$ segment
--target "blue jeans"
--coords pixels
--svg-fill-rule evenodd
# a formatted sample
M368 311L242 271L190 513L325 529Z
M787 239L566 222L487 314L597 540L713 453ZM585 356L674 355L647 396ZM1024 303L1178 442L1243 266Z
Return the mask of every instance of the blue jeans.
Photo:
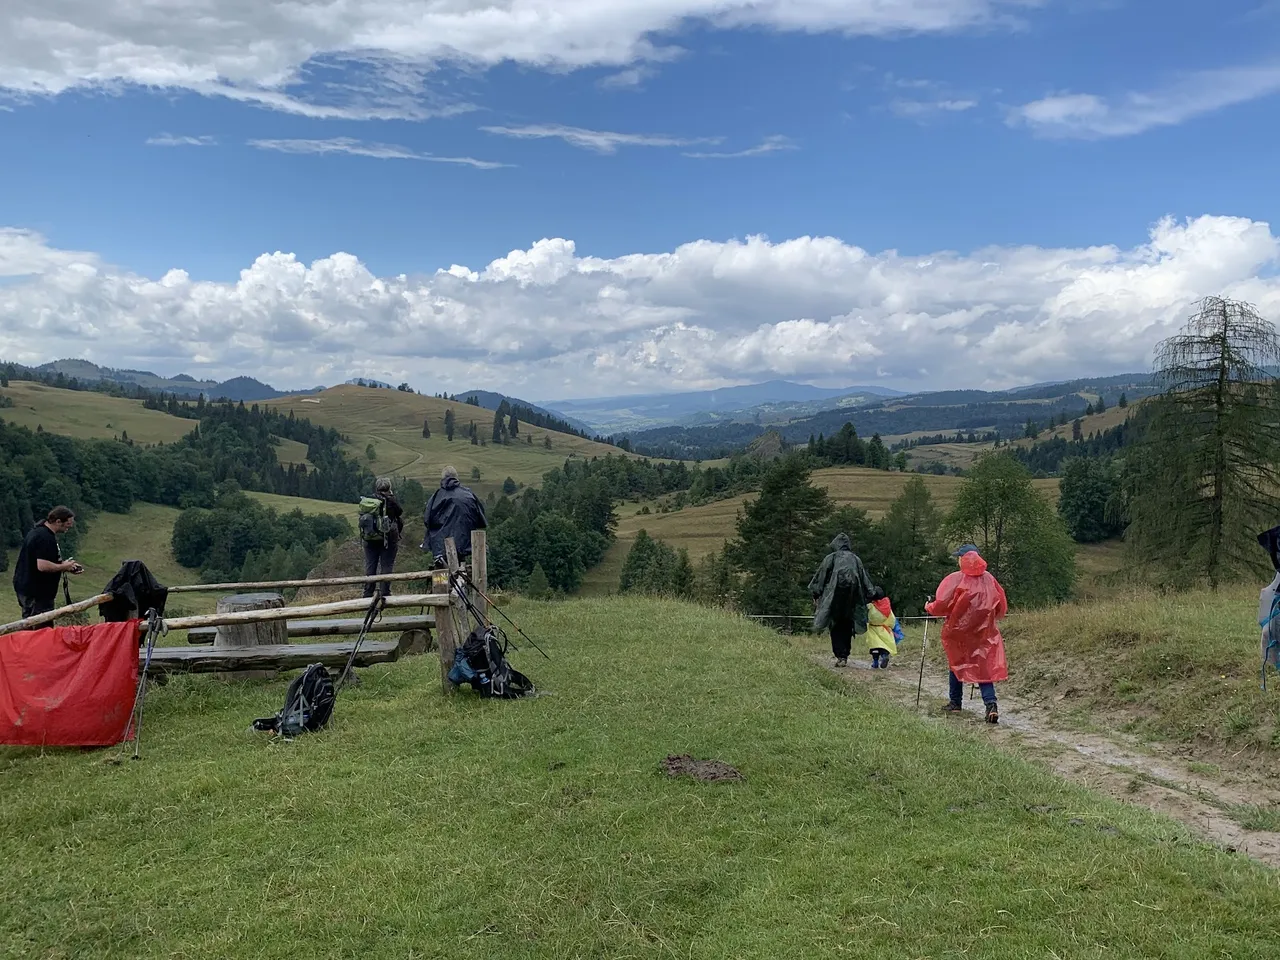
M964 688L964 684L956 678L954 672L949 672L949 693L951 703L958 706L962 704ZM987 682L979 684L980 693L984 704L993 704L997 701L993 683Z

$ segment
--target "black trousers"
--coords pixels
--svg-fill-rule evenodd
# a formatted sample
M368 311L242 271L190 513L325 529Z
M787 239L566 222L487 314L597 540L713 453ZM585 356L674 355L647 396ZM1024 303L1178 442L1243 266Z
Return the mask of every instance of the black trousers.
M838 659L847 659L850 653L854 627L853 621L833 621L830 625L830 632L833 655Z
M366 541L364 543L365 565L365 576L392 573L398 548L398 541L385 540L381 541ZM363 596L367 598L373 597L376 586L381 586L381 592L383 597L391 595L391 581L381 581L380 583L370 582L365 584Z
M51 611L55 608L53 600L41 600L17 595L17 596L23 619Z

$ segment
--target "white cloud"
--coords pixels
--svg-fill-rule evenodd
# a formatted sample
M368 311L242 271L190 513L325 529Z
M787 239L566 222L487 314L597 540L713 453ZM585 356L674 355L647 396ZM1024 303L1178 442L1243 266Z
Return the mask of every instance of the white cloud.
M255 139L248 141L249 145L259 149L292 154L307 154L320 155L337 153L379 159L402 159L471 166L480 169L496 169L511 166L500 162L480 160L469 157L452 157L414 151L408 148L396 145L360 141L352 138L341 137L326 139Z
M146 144L153 146L173 147L182 146L211 146L216 145L217 141L212 135L195 136L177 135L167 133L162 133L147 139Z
M519 139L560 139L573 146L605 154L613 154L621 146L662 147L675 147L719 143L724 138L681 138L665 135L632 134L593 130L557 124L543 124L522 126L485 126L480 128L486 132Z
M759 145L736 152L686 152L684 156L701 159L727 159L758 156L776 152L795 150L799 148L787 137L780 135L773 135L765 138Z
M657 75L657 70L648 65L639 65L610 74L600 79L597 84L603 89L610 90L640 90L645 82Z
M1146 243L1130 249L1006 247L914 257L868 252L832 237L689 243L669 252L604 259L581 255L570 240L547 238L476 269L456 264L428 275L378 277L354 256L341 252L306 265L287 253L263 254L232 282L199 281L178 268L155 280L113 267L90 254L60 250L28 231L1 230L0 358L35 363L66 354L67 342L96 363L220 377L248 374L291 388L367 375L432 391L491 384L525 397L598 395L715 386L783 376L833 384L874 380L905 389L1009 385L1146 368L1153 344L1179 327L1196 299L1210 293L1247 298L1280 322L1280 241L1267 224L1239 218L1207 216L1155 224Z
M97 0L8 0L0 6L0 88L26 94L57 94L79 87L111 88L121 83L229 97L312 116L422 116L459 106L432 102L423 91L424 72L444 62L486 68L507 61L539 68L627 67L671 56L661 37L692 23L723 29L744 28L871 35L950 32L999 21L1011 12L1035 6L1044 0L397 0L136 0L126 3ZM334 101L317 102L290 91L314 64L362 62L370 69L370 80Z
M978 106L978 101L971 99L943 99L923 101L899 98L890 103L890 110L901 118L922 119L940 114L965 112Z
M1009 113L1008 122L1012 125L1024 125L1041 136L1059 138L1097 139L1135 135L1157 127L1173 126L1202 115L1280 92L1280 62L1242 67L1232 67L1196 72L1150 92L1129 92L1113 98L1106 98L1093 94L1069 93L1057 94L1020 106Z

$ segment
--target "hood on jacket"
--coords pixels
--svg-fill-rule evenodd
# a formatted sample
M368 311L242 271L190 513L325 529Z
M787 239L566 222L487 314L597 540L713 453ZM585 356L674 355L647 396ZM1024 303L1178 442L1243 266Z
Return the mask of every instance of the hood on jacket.
M852 551L852 546L850 538L845 533L840 533L830 542L830 548L833 552L844 551Z
M966 576L977 577L982 576L987 570L987 562L975 551L964 554L960 559L960 569Z
M441 480L440 487L445 490L453 490L460 486L460 480L456 477L449 476Z
M886 596L872 601L872 604L881 615L887 618L892 614L891 601Z

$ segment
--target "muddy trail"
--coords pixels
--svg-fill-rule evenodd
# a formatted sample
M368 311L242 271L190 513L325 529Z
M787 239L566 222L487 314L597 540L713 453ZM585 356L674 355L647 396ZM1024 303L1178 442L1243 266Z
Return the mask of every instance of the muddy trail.
M1230 813L1280 804L1280 790L1259 772L1221 767L1209 774L1209 765L1189 762L1170 755L1165 749L1119 732L1103 735L1055 726L1052 708L1009 694L999 685L1000 724L985 724L982 703L967 687L963 714L943 713L949 689L944 666L930 662L926 666L919 712L937 723L957 724L1069 780L1123 802L1141 806L1178 821L1205 840L1274 867L1280 867L1280 832L1246 829ZM834 668L830 654L809 653L811 659L849 682L872 690L887 700L915 710L919 661L908 656L896 658L888 670L871 670L869 660L850 659L848 668Z

